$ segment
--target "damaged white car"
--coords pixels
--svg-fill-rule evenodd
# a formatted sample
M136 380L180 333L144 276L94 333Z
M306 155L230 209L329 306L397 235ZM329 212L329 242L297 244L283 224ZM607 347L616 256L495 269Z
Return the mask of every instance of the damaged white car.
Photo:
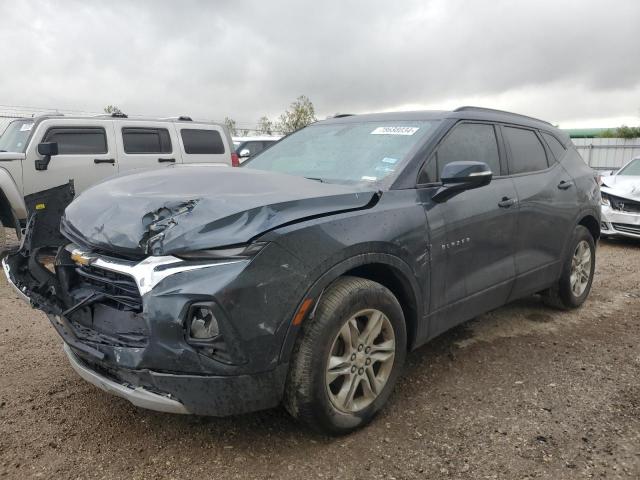
M636 238L640 238L640 157L636 157L615 173L601 178L602 213L601 218L601 230L602 236L622 236Z

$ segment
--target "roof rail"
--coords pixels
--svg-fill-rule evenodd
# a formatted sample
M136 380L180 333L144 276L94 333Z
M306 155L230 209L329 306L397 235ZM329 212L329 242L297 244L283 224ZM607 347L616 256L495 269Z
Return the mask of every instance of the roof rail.
M356 114L344 113L338 113L332 117L330 118L341 118L353 116Z
M501 110L482 107L470 106L463 106L455 109L454 112L467 111L473 111L493 113L498 113L511 115L536 121L544 123L549 125L553 125L549 122L533 117L507 111Z
M32 118L46 117L51 116L58 116L63 117L64 115L65 114L56 111L54 112L49 112L39 113L31 115ZM23 117L26 118L28 117Z
M186 116L182 115L181 116L175 117L162 117L161 120L172 121L193 121L193 120L190 116Z
M113 113L108 113L98 114L91 116L94 118L128 118L128 115L124 113L120 112L111 112Z

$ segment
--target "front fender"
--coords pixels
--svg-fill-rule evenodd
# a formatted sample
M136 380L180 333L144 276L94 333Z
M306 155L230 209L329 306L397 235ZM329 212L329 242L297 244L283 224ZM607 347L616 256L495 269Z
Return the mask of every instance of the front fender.
M19 232L19 220L27 218L27 211L23 197L11 173L5 168L0 168L0 219L6 227L15 227Z
M317 304L320 300L325 289L335 280L346 273L358 267L375 264L384 265L394 270L413 296L413 303L416 311L415 316L416 321L407 323L407 332L410 338L415 338L419 320L423 317L424 305L422 293L415 276L408 264L398 257L387 253L363 253L351 257L333 266L318 277L301 299L296 312L300 311L305 300L312 299L313 308L308 308L304 319L312 318ZM280 356L280 362L285 363L289 361L297 337L303 322L296 322L291 321L288 325Z

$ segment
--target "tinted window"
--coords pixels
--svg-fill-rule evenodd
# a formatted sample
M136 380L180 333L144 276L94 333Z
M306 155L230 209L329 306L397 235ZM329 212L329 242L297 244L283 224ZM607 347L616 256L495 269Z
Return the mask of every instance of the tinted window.
M564 146L552 135L545 133L541 133L547 143L557 161L560 160L564 155L566 150Z
M127 153L171 153L172 151L170 136L168 130L164 129L142 128L123 128L122 131L124 150Z
M108 152L107 143L105 130L101 128L53 128L48 131L43 141L46 142L58 142L58 150L60 155L71 154L103 154Z
M496 138L493 125L464 123L456 127L439 146L436 153L428 163L420 174L419 183L429 183L437 181L443 169L446 164L456 161L478 161L486 163L497 177L501 172ZM437 172L438 178L434 178Z
M544 148L536 135L533 131L519 128L505 127L504 132L511 151L510 170L510 174L515 174L543 170L548 168L547 160Z
M225 154L225 149L220 133L216 130L182 129L181 134L186 154Z
M250 141L240 144L240 145L237 149L237 153L239 153L244 150L249 150L250 154L248 155L252 156L258 153L263 150L262 142L258 141Z

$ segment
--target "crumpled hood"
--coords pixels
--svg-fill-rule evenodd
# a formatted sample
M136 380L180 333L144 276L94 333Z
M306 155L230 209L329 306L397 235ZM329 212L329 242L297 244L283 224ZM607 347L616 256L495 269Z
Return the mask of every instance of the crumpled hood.
M640 176L614 175L612 176L602 177L602 183L601 190L606 193L617 196L634 200L640 201Z
M363 191L357 187L328 184L293 176L250 169L209 166L178 166L154 170L143 171L110 179L85 191L67 207L61 226L68 236L80 239L92 247L132 255L165 255L246 243L258 235L282 225L308 218L349 210L362 209L374 204L377 199L376 191Z

